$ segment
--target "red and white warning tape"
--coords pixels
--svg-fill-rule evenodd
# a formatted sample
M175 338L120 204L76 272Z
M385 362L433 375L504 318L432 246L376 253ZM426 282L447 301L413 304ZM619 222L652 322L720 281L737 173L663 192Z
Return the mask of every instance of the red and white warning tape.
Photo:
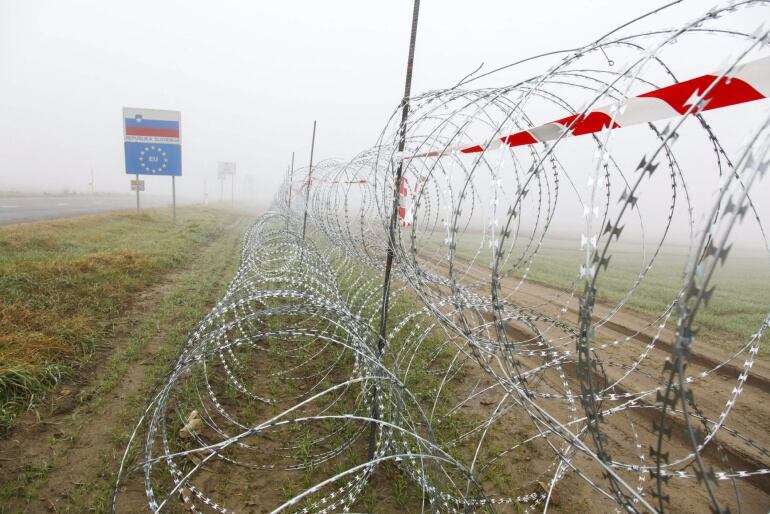
M406 177L402 177L399 189L399 209L400 227L410 227L413 223L413 215L411 201L409 195L408 181Z
M504 143L512 147L528 145L557 139L561 136L575 136L599 132L609 127L618 128L734 105L770 97L770 56L735 68L730 75L708 74L627 99L620 103L597 108L582 114L573 115L545 124L498 138L486 143L462 147L451 147L441 151L432 151L415 155L412 157L438 157L457 152L465 154L477 153L498 148Z

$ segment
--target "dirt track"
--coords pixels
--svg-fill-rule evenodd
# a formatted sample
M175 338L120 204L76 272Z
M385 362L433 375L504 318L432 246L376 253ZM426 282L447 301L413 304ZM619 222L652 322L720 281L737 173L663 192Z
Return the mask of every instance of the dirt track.
M770 456L762 449L770 447L770 406L765 398L770 386L770 366L766 359L757 358L741 394L727 419L726 425L754 443L749 443L721 429L715 440L722 450L720 455L713 441L703 453L707 468L722 471L749 471L770 468ZM654 339L661 322L629 309L623 309L602 322L611 309L609 305L597 304L594 313L597 344L609 343L598 352L604 362L617 364L603 366L609 383L614 383L622 378ZM724 409L742 371L746 352L726 363L731 356L728 352L696 341L687 371L688 376L697 377L703 372L710 372L705 378L699 378L691 385L697 407L708 418L716 420ZM641 407L624 411L625 415L607 416L602 426L608 437L612 455L622 461L633 462L634 453L629 450L639 442L646 448L655 445L657 434L652 431L653 420L658 421L659 413L650 407L655 399L653 395L639 403ZM508 302L540 312L576 327L578 316L578 297L541 285L529 282L522 284L515 277L502 280L502 291L509 295ZM610 391L619 394L651 390L664 384L663 366L673 344L675 316L662 329L653 347L632 373ZM709 510L706 489L694 479L671 479L666 487L672 498L670 507L673 512L701 512ZM766 512L770 506L770 474L762 474L736 480L736 485L741 497L742 512ZM692 452L690 442L685 435L680 417L668 416L674 425L671 439L666 441L665 450L669 451L671 462ZM461 282L479 287L479 292L488 294L490 279L488 270L473 268L465 273ZM558 341L564 334L546 322L536 326L544 337L554 339L554 347L560 351L574 350L574 341ZM510 341L531 342L536 339L533 331L523 323L510 322L507 329ZM735 492L730 481L720 481L716 483L717 498L735 508ZM576 500L596 501L597 494L587 488L565 491L575 486L563 483L557 488ZM574 360L562 366L574 394L580 392ZM580 467L601 483L598 465L579 456ZM555 391L563 392L555 372L547 371L540 376ZM525 369L537 368L544 362L536 357L523 356L519 357ZM637 474L621 474L632 485L637 484ZM648 454L645 463L636 458L636 464L651 465L654 461ZM645 491L649 495L653 481L647 475ZM475 376L479 377L485 373L476 366ZM694 473L694 467L680 468L685 472ZM605 402L605 409L620 402ZM442 264L438 269L447 272Z
M217 299L230 279L239 256L240 237L248 219L242 218L224 231L218 240L202 248L189 266L180 270L140 296L133 309L122 318L113 320L113 345L94 356L88 368L79 371L80 379L63 384L54 390L44 404L18 418L14 430L0 441L0 513L39 512L109 512L114 476L129 436L160 375L164 374L189 330ZM148 506L140 483L137 489L126 494L128 512L144 512Z
M97 403L90 399L107 377L107 368L96 366L94 379L83 385L68 385L59 389L41 422L31 414L24 418L10 437L0 441L0 479L8 487L18 487L19 496L1 512L80 512L84 505L102 513L108 506L105 494L112 483L112 476L128 427L123 415L126 405L141 405L146 399L148 380L146 370L161 349L162 330L158 326L158 338L150 341L143 357L128 366L119 386ZM769 426L770 406L764 401L770 379L770 368L764 359L754 365L752 374L726 424L764 447L770 446ZM631 364L656 333L656 323L637 313L620 311L596 333L601 341L623 341L601 352L604 360ZM612 451L620 460L634 454L627 449L635 445L634 430L643 446L653 442L651 409L637 408L626 411L623 416L608 416L603 426ZM561 312L567 297L552 288L526 283L508 300L538 310L574 325L577 315L577 299L572 297L565 312ZM743 359L739 359L694 386L696 403L709 418L718 415L738 376ZM611 511L613 506L572 473L557 486L557 503L550 508L555 512ZM671 329L663 329L661 338L639 368L643 373L636 373L614 389L618 393L655 388L673 337ZM717 439L734 470L752 470L768 466L770 459L756 448L721 431ZM554 456L544 443L535 443L526 453L506 462L503 470L514 480L529 481L529 474L544 472ZM670 481L667 490L672 496L671 512L707 512L705 489L693 479ZM744 512L766 512L770 502L770 484L767 474L737 481ZM503 446L531 432L532 426L527 418L515 416L521 412L513 409L490 442ZM715 366L729 357L723 350L696 345L689 372L694 375ZM144 511L146 502L140 480L133 480L122 496L122 512ZM494 382L471 360L465 366L471 370L452 390L472 391ZM488 394L467 405L468 412L482 419L491 413L496 398ZM687 454L689 445L677 429L667 447L673 456ZM529 327L511 322L508 327L510 340L528 340L533 336ZM588 459L579 455L574 463L591 477L600 481L598 467ZM163 287L148 294L138 308L145 309L166 297ZM259 491L276 490L283 476L276 474L257 483ZM712 448L704 453L707 465L719 470L726 468ZM730 482L724 481L717 488L720 499L734 503ZM539 377L555 391L560 390L559 378L550 370ZM573 363L562 366L574 392L578 390ZM626 371L620 367L605 367L609 380L616 380ZM542 363L537 357L522 357L523 367L531 370ZM244 511L263 512L264 506L241 499ZM511 291L519 281L504 279L503 290ZM129 327L115 339L119 348L129 332ZM564 403L543 401L557 413ZM623 474L632 485L640 481L636 474ZM467 279L483 281L485 272L476 272ZM215 280L221 285L230 277L223 271ZM598 304L596 313L600 318L609 308ZM651 478L644 476L645 493L649 494ZM384 477L378 472L374 480L385 488ZM102 356L102 363L121 354ZM495 484L485 483L485 487L495 490Z

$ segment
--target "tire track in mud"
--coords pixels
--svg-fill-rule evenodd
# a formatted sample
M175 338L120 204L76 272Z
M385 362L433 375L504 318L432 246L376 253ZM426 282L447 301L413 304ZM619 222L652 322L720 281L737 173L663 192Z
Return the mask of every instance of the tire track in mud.
M608 355L620 362L633 362L642 350L635 342L645 346L655 343L640 366L642 371L659 373L671 351L673 332L666 327L657 339L646 331L658 325L637 312L620 311L610 319L602 319L611 309L607 304L597 304L593 317L597 323L597 338L624 341L608 348ZM701 344L693 348L688 374L697 377L700 373L719 368L695 385L695 401L703 410L720 412L724 405L719 399L729 395L742 369L731 363L725 364L727 352ZM741 409L740 415L729 416L730 425L763 448L770 446L766 420L770 418L770 408L763 399L770 386L767 362L756 361L738 403L749 404L752 408ZM750 444L721 432L701 453L711 468L725 470L725 465L714 443L718 443L731 468L737 470L756 470L770 467L770 456ZM526 283L519 285L515 278L504 278L503 285L511 290L517 287L516 304L522 304L567 323L572 319L577 320L578 313L571 300L566 306L555 299L565 296L565 292L539 284ZM747 512L762 512L770 502L770 474L747 476L737 481ZM607 382L613 383L612 392L617 395L636 396L639 392L665 386L659 379L655 380L642 373L618 383L624 368L605 367ZM652 430L652 423L660 421L654 402L639 397L635 402L638 406L625 411L632 418L637 436L651 441L657 436ZM684 431L685 426L680 417L669 413L667 417L675 426L667 443L671 453L685 455L691 451L691 445ZM708 499L704 488L691 488L695 495L674 495L677 502L673 507L693 512L708 508ZM618 445L634 440L630 425L618 422L617 416L607 416L603 424L609 432L608 437ZM507 321L504 326L511 341L536 341L538 336L523 323ZM475 266L466 270L461 283L476 286L490 280L483 270ZM579 389L576 362L568 358L560 364L574 391ZM530 370L540 367L542 362L533 357L517 353L517 358ZM543 378L550 381L554 390L560 389L556 375L550 376L546 369ZM585 459L587 468L598 476L600 469L595 462ZM448 266L442 261L430 269L447 272ZM476 365L473 372L477 378L487 373ZM677 489L688 488L684 479L680 484L668 485ZM728 488L726 480L725 486L717 489L721 497ZM493 316L483 316L489 322L493 321Z
M19 418L13 431L0 441L0 481L14 490L13 496L4 507L10 512L81 512L85 510L107 511L114 483L114 469L133 417L145 402L156 378L153 367L163 363L166 354L175 355L178 342L217 298L217 294L230 279L237 260L241 234L246 225L246 218L240 218L222 229L218 237L200 248L190 265L166 277L156 286L142 293L134 308L120 323L111 347L101 353L81 381L60 386L51 395L50 412L42 415L42 420L30 412ZM193 314L190 326L181 326L174 320L185 319L184 311L190 307L182 299L193 299L202 311ZM137 513L147 508L142 489L131 508ZM32 467L40 470L34 481L24 479ZM149 333L138 333L143 323L152 325ZM129 347L136 338L144 339L138 348ZM157 314L155 318L146 316L148 312Z

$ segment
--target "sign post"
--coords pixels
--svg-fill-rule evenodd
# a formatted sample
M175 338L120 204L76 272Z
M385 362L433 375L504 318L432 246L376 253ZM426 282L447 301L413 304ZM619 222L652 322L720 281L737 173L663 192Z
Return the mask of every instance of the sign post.
M218 178L221 184L221 190L220 201L223 201L223 193L224 183L226 176L230 175L231 179L231 203L234 207L234 179L236 172L236 163L232 162L218 161Z
M137 178L138 179L131 180L131 190L134 191L144 191L145 189L145 184L144 180L140 180Z
M181 176L181 128L180 123L181 113L177 111L131 108L123 108L123 116L125 163L126 173L136 175L137 211L140 206L139 191L144 189L144 181L139 181L139 175L172 176L172 195L173 219L176 223L175 176Z

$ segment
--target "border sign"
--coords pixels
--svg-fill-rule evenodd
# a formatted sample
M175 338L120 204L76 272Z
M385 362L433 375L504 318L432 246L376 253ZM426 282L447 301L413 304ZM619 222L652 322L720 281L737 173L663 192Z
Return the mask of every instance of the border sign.
M145 189L145 181L143 180L138 180L132 179L131 182L131 190L134 191L144 191Z
M224 180L227 175L236 175L236 162L230 162L218 161L218 180Z
M181 176L181 130L180 123L181 113L177 111L130 108L123 108L123 126L126 174L168 176Z
M224 189L224 182L228 174L231 178L231 202L234 206L234 192L235 188L234 183L234 179L236 172L236 162L218 161L217 175L220 182L220 201L223 201Z

